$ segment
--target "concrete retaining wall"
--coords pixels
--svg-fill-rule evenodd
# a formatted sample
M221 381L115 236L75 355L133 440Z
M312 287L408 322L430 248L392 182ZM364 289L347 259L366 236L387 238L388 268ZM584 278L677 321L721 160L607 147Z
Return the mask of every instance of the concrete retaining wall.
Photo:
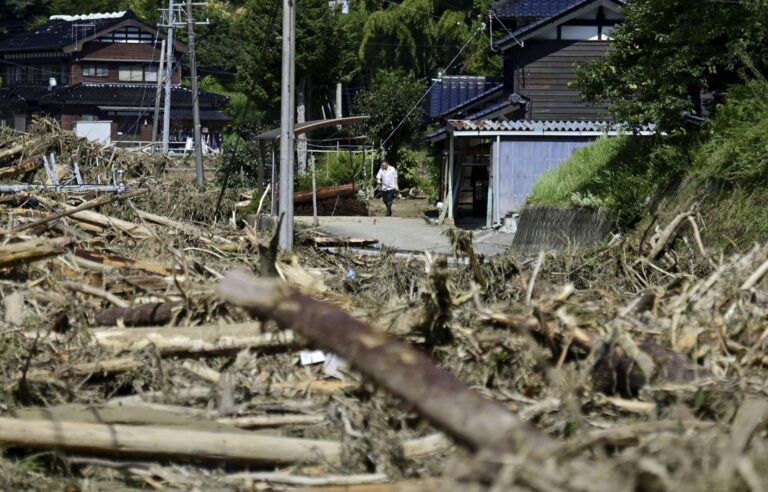
M513 249L524 254L536 253L540 251L561 250L569 248L582 248L594 245L603 240L614 227L614 223L612 219L605 211L589 208L533 207L527 206L522 211L515 236L512 245Z

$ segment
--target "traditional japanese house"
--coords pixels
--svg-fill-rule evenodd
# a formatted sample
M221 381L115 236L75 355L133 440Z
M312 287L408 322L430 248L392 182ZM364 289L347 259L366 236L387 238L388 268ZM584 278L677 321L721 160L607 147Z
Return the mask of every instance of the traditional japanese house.
M504 217L522 208L537 179L547 170L560 165L577 149L604 135L616 135L619 127L607 116L605 108L588 104L570 84L576 80L577 67L583 63L604 56L609 44L611 31L621 20L622 0L500 0L492 5L489 15L494 30L501 30L505 35L492 47L502 57L503 75L501 79L486 77L444 77L436 81L430 95L429 117L439 121L441 127L428 137L443 156L442 185L449 217L474 223L490 225L501 222Z
M0 66L2 77L0 92L0 123L24 131L34 115L45 115L57 118L64 129L75 130L82 135L98 139L122 145L148 143L151 139L162 43L167 34L141 21L131 11L114 13L71 16L53 16L43 25L0 41ZM171 140L185 140L192 132L192 97L189 89L181 85L181 60L188 47L182 42L174 41L171 104ZM199 97L204 141L214 147L219 143L219 135L228 117L222 110L227 101L225 97L201 90ZM165 96L162 91L159 100L162 110Z

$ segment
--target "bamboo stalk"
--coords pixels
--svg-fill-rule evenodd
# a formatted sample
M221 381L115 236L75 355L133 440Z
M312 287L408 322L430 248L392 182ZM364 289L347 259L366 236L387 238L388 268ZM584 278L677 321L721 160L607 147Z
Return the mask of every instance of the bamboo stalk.
M296 336L290 331L275 333L261 333L261 324L256 322L224 326L206 325L191 327L108 329L93 329L91 333L98 345L114 353L137 352L151 346L162 355L179 354L218 354L228 352L236 352L251 348L272 348L288 346L296 342Z
M341 451L341 443L329 441L265 436L261 435L173 429L154 426L140 426L62 422L46 420L26 420L10 418L0 418L0 442L6 447L53 449L98 454L201 460L219 462L236 462L282 464L301 462L313 462L338 458Z

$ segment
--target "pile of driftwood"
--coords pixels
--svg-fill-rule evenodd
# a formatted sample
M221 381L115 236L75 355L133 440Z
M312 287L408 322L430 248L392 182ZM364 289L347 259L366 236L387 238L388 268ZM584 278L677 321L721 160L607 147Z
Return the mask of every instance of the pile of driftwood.
M699 243L695 218L688 213L651 237L648 246L629 238L586 253L517 258L510 254L488 260L475 255L468 234L453 234L457 255L466 256L468 266L450 270L444 257L401 260L392 255L373 257L317 249L303 242L294 256L278 253L275 238L244 225L195 222L171 212L172 203L193 199L187 196L156 197L170 188L151 184L144 190L118 195L27 193L3 197L0 250L0 361L2 380L0 403L0 488L32 490L277 490L292 489L366 491L464 490L762 490L768 474L766 371L768 364L768 246L729 256L714 256Z
M61 162L77 162L82 172L84 181L88 183L109 183L113 169L118 169L125 173L126 177L133 178L158 175L167 166L168 158L160 154L149 155L141 152L128 152L112 147L106 147L83 138L78 138L71 132L63 131L55 120L43 118L33 122L28 133L20 133L4 127L0 133L0 180L30 181L43 166L43 158L54 154Z

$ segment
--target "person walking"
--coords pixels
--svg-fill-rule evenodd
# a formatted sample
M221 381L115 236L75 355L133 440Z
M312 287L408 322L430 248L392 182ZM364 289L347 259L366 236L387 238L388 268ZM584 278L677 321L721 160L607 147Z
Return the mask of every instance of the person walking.
M392 203L393 203L396 191L399 190L398 183L398 176L394 167L390 165L387 161L383 161L380 169L376 177L382 191L382 198L387 210L386 215L388 216L392 216Z

